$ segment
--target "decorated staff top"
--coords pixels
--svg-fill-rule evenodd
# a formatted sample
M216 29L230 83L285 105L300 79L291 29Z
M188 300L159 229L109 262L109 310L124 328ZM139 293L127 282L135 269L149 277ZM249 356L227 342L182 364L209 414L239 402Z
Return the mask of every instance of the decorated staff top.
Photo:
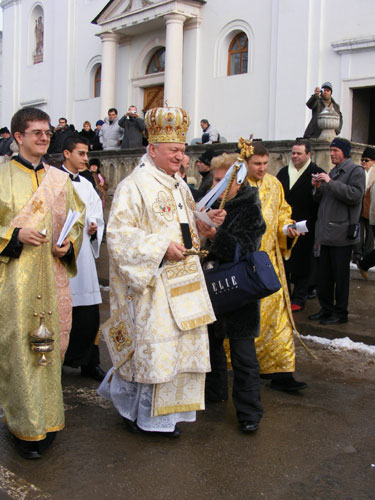
M201 211L205 206L205 210L208 210L224 191L224 194L220 204L220 208L223 208L227 200L227 197L235 178L236 178L238 184L242 184L246 177L247 173L246 159L253 155L254 147L251 145L252 135L248 141L241 137L238 142L238 148L240 149L240 153L236 161L231 166L226 173L223 179L217 184L201 199L197 205L197 210Z
M145 116L145 121L148 132L148 139L149 143L180 143L185 144L187 131L190 124L190 118L188 113L184 109L177 107L159 107L148 110Z

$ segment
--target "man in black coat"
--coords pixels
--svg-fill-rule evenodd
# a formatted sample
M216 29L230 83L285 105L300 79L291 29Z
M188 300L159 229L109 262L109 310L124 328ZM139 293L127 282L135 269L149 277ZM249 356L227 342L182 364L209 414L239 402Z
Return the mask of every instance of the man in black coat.
M313 256L313 250L316 218L319 205L313 198L311 182L312 174L316 174L324 171L311 161L311 146L307 140L298 140L292 147L291 159L288 165L281 169L277 175L277 177L283 186L285 194L285 199L292 208L292 218L296 221L307 220L307 225L308 231L303 238L299 238L292 251L290 259L284 262L289 288L291 292L292 312L303 310L308 293L309 278ZM294 285L293 291L291 290L292 284Z

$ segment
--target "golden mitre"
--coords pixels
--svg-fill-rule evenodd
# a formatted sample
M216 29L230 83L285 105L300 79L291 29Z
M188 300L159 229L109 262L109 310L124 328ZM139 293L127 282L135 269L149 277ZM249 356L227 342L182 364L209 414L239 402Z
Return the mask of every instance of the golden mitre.
M148 132L148 139L149 143L180 143L185 144L187 131L190 124L190 118L188 113L184 109L176 107L159 107L148 110L145 117L145 121Z

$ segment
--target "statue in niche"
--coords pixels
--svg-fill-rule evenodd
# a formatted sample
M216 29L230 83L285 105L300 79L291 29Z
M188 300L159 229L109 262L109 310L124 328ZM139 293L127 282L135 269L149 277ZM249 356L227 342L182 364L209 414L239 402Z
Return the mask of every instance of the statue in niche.
M35 20L35 26L34 30L35 36L35 41L36 47L35 52L33 57L34 59L34 65L43 61L43 45L44 31L43 20L42 16L39 16L37 20Z

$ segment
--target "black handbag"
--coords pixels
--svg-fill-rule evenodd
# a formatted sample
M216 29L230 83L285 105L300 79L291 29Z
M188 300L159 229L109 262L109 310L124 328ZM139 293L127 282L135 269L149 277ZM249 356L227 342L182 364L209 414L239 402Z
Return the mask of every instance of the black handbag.
M256 251L239 258L240 249L237 244L234 261L232 262L221 262L215 261L214 266L209 269L205 269L204 273L208 290L215 314L220 314L235 311L256 300L263 298L272 294L280 289L281 285L273 266L266 252L262 251Z

